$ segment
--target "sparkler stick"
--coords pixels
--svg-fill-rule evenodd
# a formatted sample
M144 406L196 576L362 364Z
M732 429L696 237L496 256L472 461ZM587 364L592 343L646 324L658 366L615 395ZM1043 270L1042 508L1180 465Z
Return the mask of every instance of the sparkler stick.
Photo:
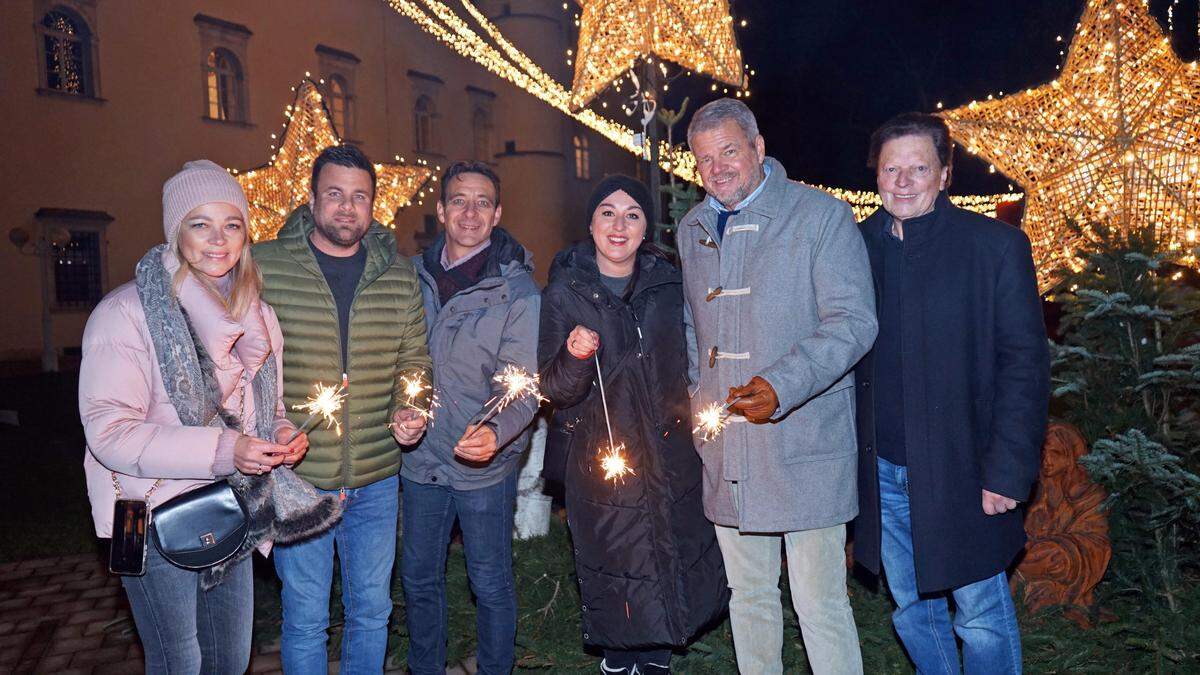
M601 395L606 427L608 435L610 452L616 452L616 447L613 438L602 374L597 352L593 352L593 357L596 368L597 376L597 380Z
M335 414L341 410L342 404L347 395L345 391L345 383L338 387L325 386L319 382L314 385L316 392L314 396L309 397L305 403L293 405L293 409L310 411L309 415L283 445L289 444L301 433L305 432L308 426L319 416L323 417L328 428L335 428L337 435L341 436L341 425Z
M608 452L601 455L600 459L601 467L605 472L605 479L616 481L622 478L627 474L636 475L633 469L629 467L626 460L621 453L624 448L623 444L617 446L614 442L600 363L597 352L592 355L596 366L597 380L601 395L602 404L609 441Z

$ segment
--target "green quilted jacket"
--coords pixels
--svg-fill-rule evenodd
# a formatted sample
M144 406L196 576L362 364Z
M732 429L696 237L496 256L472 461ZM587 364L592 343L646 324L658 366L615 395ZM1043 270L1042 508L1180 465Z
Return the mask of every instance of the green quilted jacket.
M427 377L430 368L421 291L412 263L398 254L392 233L374 222L362 241L368 252L363 275L356 290L350 316L346 398L340 416L342 435L322 424L309 431L310 449L295 471L320 489L359 488L397 474L401 462L400 449L387 426L393 410L404 401L400 377L420 370ZM275 240L259 243L251 249L264 277L263 298L274 308L284 335L283 394L292 421L299 425L308 415L293 408L312 394L314 383L335 384L343 380L339 328L335 301L307 240L315 225L310 209L304 204L292 212Z

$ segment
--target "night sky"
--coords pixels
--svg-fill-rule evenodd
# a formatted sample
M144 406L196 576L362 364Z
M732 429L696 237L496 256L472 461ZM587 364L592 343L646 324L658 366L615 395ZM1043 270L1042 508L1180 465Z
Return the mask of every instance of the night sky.
M791 177L832 186L874 190L874 176L864 167L870 132L893 114L912 110L933 111L939 101L949 108L991 95L1037 86L1054 79L1084 3L1080 0L732 0L733 17L750 23L736 30L746 63L755 70L749 103L758 116L768 153L783 162ZM988 174L986 163L962 153L957 153L953 194L1007 192L1009 181L1000 174ZM1181 0L1175 7L1175 48L1187 61L1196 58L1196 0ZM1151 9L1165 29L1169 0L1151 1ZM683 96L672 86L667 105L673 108ZM705 79L699 91L704 101L712 98ZM696 82L677 89L697 91Z

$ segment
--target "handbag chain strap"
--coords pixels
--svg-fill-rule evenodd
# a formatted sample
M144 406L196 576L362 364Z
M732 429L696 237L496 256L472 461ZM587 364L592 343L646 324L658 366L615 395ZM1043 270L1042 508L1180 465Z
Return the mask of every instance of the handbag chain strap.
M245 402L247 386L247 375L243 373L240 386L239 413L238 419L240 423L244 424L245 410ZM114 488L116 499L122 499L122 491L118 479L117 473L113 470L111 477ZM144 497L144 501L149 502L151 496L162 483L165 479L160 478L149 488ZM209 420L209 424L219 415L219 411Z

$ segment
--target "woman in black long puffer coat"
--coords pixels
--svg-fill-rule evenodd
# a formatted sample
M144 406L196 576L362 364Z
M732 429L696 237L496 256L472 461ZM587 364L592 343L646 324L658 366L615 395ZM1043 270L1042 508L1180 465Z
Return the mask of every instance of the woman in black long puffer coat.
M539 358L542 391L555 408L545 460L547 478L563 482L581 597L581 619L584 643L604 649L601 673L668 673L670 655L725 612L728 590L713 527L702 514L701 463L693 445L686 382L687 362L683 318L682 275L666 258L641 245L653 208L644 185L626 176L609 176L596 187L590 200L592 237L556 255L542 299ZM607 480L600 460L610 444L595 359L598 354L613 438L631 470L622 477Z

